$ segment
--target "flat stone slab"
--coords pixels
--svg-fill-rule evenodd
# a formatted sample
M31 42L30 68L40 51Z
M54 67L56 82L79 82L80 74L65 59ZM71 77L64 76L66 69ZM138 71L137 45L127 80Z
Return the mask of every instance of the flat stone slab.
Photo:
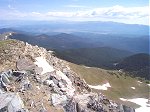
M36 66L35 65L31 60L27 59L19 59L16 64L17 69L20 70L31 70L35 69Z

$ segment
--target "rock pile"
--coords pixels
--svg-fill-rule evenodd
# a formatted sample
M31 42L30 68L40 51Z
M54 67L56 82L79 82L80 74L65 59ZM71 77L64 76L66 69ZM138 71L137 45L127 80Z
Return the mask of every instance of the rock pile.
M33 46L27 43L15 40L11 40L13 41L4 46L0 46L0 60L1 64L0 67L0 71L5 71L0 73L0 101L5 103L0 104L0 112L6 110L9 112L26 112L30 111L35 112L56 112L60 110L67 112L102 112L134 112L134 109L126 107L111 101L101 94L92 93L91 90L84 80L81 79L75 72L71 71L69 67L66 62L55 57L52 52L49 52L45 49L37 46ZM7 100L8 99L12 99L13 103ZM5 53L9 50L10 52ZM12 69L14 70L7 70ZM11 108L14 107L14 109Z

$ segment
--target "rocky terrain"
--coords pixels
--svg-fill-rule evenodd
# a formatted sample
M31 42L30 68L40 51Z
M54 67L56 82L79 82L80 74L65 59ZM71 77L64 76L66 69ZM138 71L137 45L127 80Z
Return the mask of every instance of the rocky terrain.
M116 103L108 99L101 93L96 93L92 92L90 88L83 79L80 78L79 75L72 71L66 61L59 59L53 55L53 51L48 51L42 47L34 46L24 42L10 39L8 40L0 41L0 100L0 112L64 112L122 112L134 112L134 109L121 104Z

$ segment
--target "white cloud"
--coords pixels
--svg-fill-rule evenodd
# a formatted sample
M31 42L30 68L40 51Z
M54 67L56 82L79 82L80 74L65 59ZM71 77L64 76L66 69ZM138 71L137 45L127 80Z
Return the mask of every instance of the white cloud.
M9 4L8 7L9 9L14 10L16 9Z
M50 12L46 13L46 16L61 17L72 17L73 15L73 13L71 12L62 12L52 11L54 12Z
M90 11L89 15L92 15L94 18L95 16L104 17L119 18L124 18L122 19L127 18L129 19L132 18L130 19L135 18L148 17L149 15L149 8L148 6L144 7L133 7L127 8L120 6L112 6L114 7L102 8L97 8Z
M77 8L86 8L88 6L78 5L65 5L64 7Z
M33 15L41 15L41 13L37 12L32 12Z
M77 20L81 19L84 20L102 20L115 21L129 23L144 24L148 24L149 14L149 8L148 6L142 7L126 7L118 6L119 5L111 7L97 8L93 9L84 11L70 12L49 12L45 15L48 16L59 17L72 18L73 18Z
M5 10L5 14L1 13L0 17L5 18L7 18L3 16L8 16L11 18L22 18L22 19L26 17L27 18L33 17L31 18L34 19L41 19L45 20L50 19L59 19L57 20L64 18L62 19L70 20L89 21L89 20L96 21L113 21L126 23L137 24L147 24L148 26L149 18L149 8L148 6L142 7L128 7L118 6L119 5L111 7L96 8L90 9L86 9L86 11L83 7L84 10L76 11L72 12L74 11L51 11L43 13L37 12L22 12L15 10L8 11L6 15L6 12ZM82 7L80 6L71 5L67 7ZM7 6L10 8L12 8L12 6L10 5Z

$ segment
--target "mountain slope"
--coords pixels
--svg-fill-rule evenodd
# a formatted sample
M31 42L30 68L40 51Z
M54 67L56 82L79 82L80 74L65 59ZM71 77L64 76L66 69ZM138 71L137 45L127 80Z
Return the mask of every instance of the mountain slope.
M71 70L67 62L58 58L53 55L52 51L48 51L45 49L37 46L33 46L27 43L21 41L15 40L5 40L0 42L0 83L0 101L1 99L0 108L0 112L9 111L7 112L16 111L21 111L26 112L30 111L37 112L46 112L44 111L53 112L77 112L77 111L81 112L85 111L86 112L91 112L104 111L109 112L110 110L115 111L134 112L133 108L120 104L106 98L103 94L91 92L90 88L84 80L80 78L78 74Z
M129 72L133 74L133 76L141 77L144 78L149 79L149 76L150 72L149 74L150 68L150 56L149 54L139 53L140 54L136 54L125 58L115 66L119 69L123 69L125 71Z
M78 64L82 64L82 65L98 67L105 68L109 69L114 67L113 64L119 61L119 60L132 54L131 52L126 51L112 48L106 47L101 47L97 48L89 48L77 49L73 49L60 51L56 50L56 56L57 56L68 61Z
M107 96L109 98L125 104L134 107L139 108L139 106L128 101L127 100L123 101L119 98L131 99L136 98L143 98L148 99L145 101L148 101L149 95L149 88L147 84L144 81L142 82L135 78L131 77L130 76L129 74L122 72L121 72L114 70L107 70L99 68L92 67L88 67L80 65L75 65L77 64L70 63L70 66L72 70L79 74L81 78L86 79L84 80L88 83L86 84L92 85L98 88L96 89L93 88L92 90L97 92L101 92ZM110 85L107 89L108 90L104 90L98 86L103 85L107 83L111 84Z

